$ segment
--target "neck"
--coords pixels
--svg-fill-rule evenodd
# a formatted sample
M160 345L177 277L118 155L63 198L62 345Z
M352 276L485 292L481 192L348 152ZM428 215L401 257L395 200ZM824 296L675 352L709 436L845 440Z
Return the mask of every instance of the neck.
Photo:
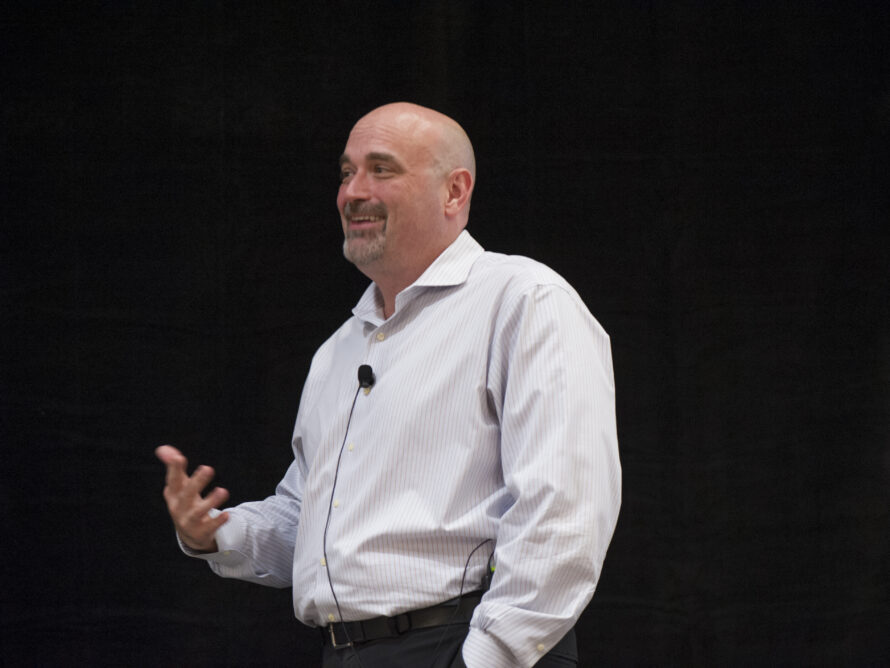
M386 320L394 313L396 296L403 290L412 284L422 274L426 267L413 273L397 277L396 276L378 275L373 272L369 272L363 271L377 286L383 301L383 315Z
M455 235L438 246L430 248L423 254L413 255L413 261L405 265L392 267L392 261L384 263L382 259L362 266L356 266L360 271L377 285L383 300L383 312L384 318L388 318L395 312L395 301L398 294L417 280L426 270L455 240L462 230L462 227Z
M376 284L383 301L383 312L384 318L388 318L394 313L396 296L402 291L414 283L435 260L442 250L407 266L384 268L377 263L370 264L359 268L364 274Z

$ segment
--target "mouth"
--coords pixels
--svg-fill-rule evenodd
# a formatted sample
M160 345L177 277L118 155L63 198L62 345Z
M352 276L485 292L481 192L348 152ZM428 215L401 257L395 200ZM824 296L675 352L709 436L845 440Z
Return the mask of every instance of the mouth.
M380 216L374 216L368 215L366 216L351 216L347 217L347 220L351 226L360 226L373 224L384 221L386 217Z
M386 217L375 215L354 215L346 217L347 227L347 231L351 233L361 234L366 231L370 231L377 228L382 224L385 226Z
M348 229L359 231L378 226L382 223L385 226L387 218L387 212L382 203L360 202L354 202L350 201L345 204L342 211L342 215Z

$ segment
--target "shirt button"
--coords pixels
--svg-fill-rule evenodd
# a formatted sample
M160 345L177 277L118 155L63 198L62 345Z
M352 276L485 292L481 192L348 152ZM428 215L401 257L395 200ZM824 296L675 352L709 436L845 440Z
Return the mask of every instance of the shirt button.
M329 614L328 617L329 622L333 622L335 621L335 617L333 614Z
M540 643L537 646L537 650L540 652L544 652L546 648L546 647L544 644Z
M376 339L379 341L383 341L385 339L386 335L382 332L378 332L376 335Z
M347 447L350 452L354 450L354 445L353 443L349 443Z
M323 567L326 566L326 561L323 557L320 561L320 563Z
M335 500L333 503L333 505L335 508L339 507L340 503L339 500Z

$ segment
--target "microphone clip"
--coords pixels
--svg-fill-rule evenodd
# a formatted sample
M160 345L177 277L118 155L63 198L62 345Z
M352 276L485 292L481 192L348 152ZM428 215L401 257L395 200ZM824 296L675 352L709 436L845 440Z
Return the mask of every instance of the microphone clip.
M359 386L363 389L365 394L369 394L371 389L375 383L376 379L371 366L366 364L361 364L358 369L358 378Z

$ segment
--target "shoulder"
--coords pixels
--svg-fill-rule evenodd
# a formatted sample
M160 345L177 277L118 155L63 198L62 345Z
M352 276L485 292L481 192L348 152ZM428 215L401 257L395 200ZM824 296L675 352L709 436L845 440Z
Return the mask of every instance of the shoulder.
M587 310L576 290L557 272L545 264L527 257L518 255L508 255L486 251L477 259L472 268L469 282L497 291L502 302L506 304L513 303L529 296L550 294L562 296Z
M497 295L497 318L500 324L499 329L508 331L519 327L519 322L532 322L552 332L568 329L583 329L595 339L608 341L608 334L588 308L579 294L569 282L557 272L545 264L524 256L485 252L476 262L471 273L471 281L483 290Z

